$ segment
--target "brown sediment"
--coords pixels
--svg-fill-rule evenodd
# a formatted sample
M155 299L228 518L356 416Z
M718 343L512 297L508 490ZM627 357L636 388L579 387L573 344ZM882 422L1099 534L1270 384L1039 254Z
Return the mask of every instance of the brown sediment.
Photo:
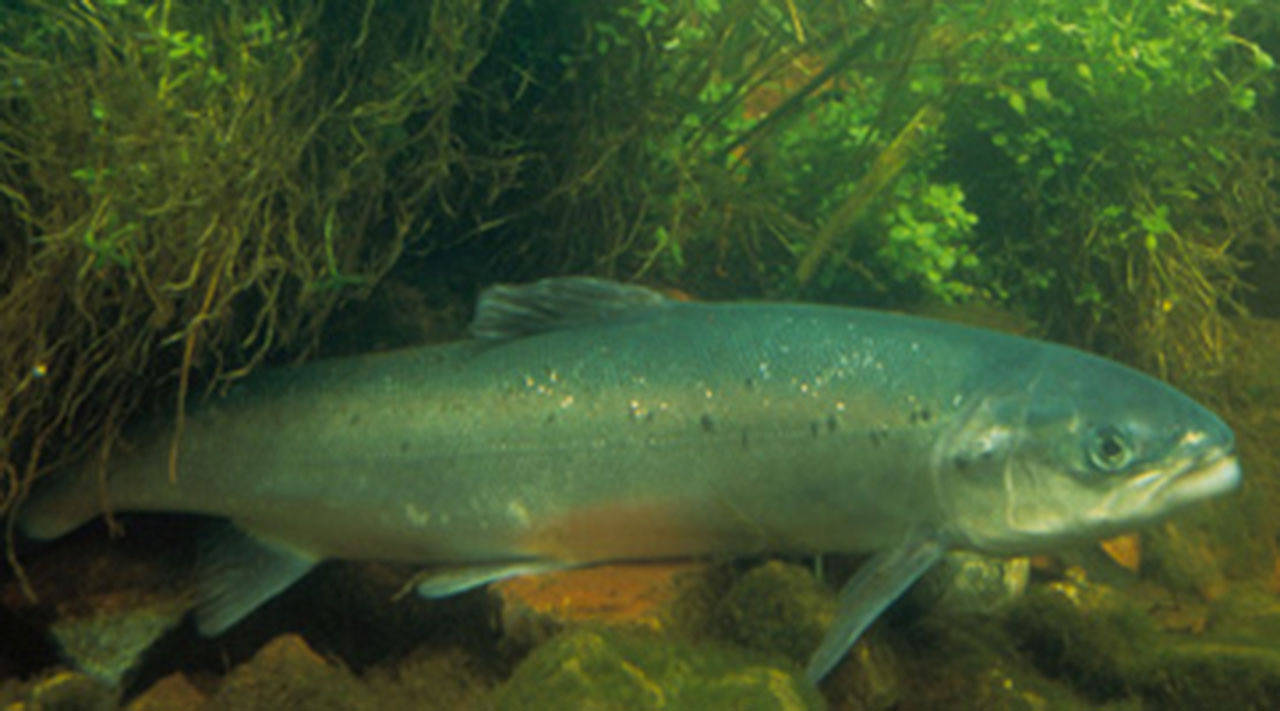
M503 601L504 617L515 608L536 615L555 618L560 624L589 621L611 624L632 624L658 629L663 626L682 588L679 580L705 571L705 563L679 562L600 566L589 568L513 578L494 584L493 589Z

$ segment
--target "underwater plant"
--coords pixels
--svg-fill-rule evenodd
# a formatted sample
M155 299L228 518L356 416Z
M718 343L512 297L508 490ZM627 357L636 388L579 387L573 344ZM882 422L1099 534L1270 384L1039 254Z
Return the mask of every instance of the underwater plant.
M176 390L179 412L193 382L216 384L242 375L267 357L303 353L313 347L325 318L338 304L366 293L396 260L409 238L425 230L458 187L454 174L465 172L499 190L518 159L470 155L454 132L452 119L470 74L488 50L503 3L446 1L391 7L375 2L321 6L306 2L261 3L248 0L219 4L125 0L70 4L32 0L0 9L0 208L5 233L0 263L0 513L12 509L36 478L59 462L92 450L104 462L121 422L161 389Z

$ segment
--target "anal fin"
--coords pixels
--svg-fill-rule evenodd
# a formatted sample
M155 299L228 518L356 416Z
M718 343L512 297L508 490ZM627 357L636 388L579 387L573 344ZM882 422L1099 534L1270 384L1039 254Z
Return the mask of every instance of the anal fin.
M198 631L207 636L218 635L301 578L319 562L318 557L283 544L267 541L228 523L202 537L196 569L198 592L195 612Z
M410 584L416 587L418 593L426 598L435 599L451 596L496 581L512 577L537 574L580 567L576 564L553 560L527 560L514 562L510 561L488 564L480 564L434 569L420 573Z
M913 537L897 547L877 553L860 568L843 587L838 597L836 619L817 649L811 656L804 673L806 680L815 685L839 662L862 633L882 612L935 563L943 556L944 548L936 539L924 537Z

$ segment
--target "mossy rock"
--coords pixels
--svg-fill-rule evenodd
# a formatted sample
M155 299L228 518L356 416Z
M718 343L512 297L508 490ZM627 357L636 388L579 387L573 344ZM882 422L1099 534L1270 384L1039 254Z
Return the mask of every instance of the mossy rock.
M648 632L581 628L559 635L533 651L494 696L494 707L500 711L563 709L637 711L676 709L732 709L768 711L795 711L826 708L817 690L805 684L785 660L712 644L667 639Z
M332 663L312 650L301 637L287 633L269 642L249 660L231 671L214 694L203 707L203 711L274 711L278 709L307 709L322 711L329 709L351 711L380 708L368 688L343 666Z
M22 684L8 682L0 687L0 708L15 711L109 711L118 707L119 691L83 673L63 670L55 672L37 680Z
M1231 640L1206 638L1192 639L1158 650L1143 680L1143 694L1161 709L1280 709L1280 640Z
M1250 709L1280 708L1280 642L1273 635L1265 615L1252 625L1231 619L1204 634L1163 632L1140 599L1104 588L1059 584L1036 589L1010 612L1007 627L1039 669L1049 677L1063 680L1095 702L1116 702L1139 699L1157 708L1190 709L1215 708Z
M718 606L714 616L717 629L726 638L750 648L782 654L803 665L818 645L835 618L836 604L834 594L805 567L775 560L764 563L743 575L726 594Z
M1128 695L1142 675L1149 656L1158 643L1159 633L1154 621L1137 605L1106 587L1063 582L1034 588L1010 610L1007 626L1010 632L1040 670L1051 677L1064 678L1096 701L1109 701Z

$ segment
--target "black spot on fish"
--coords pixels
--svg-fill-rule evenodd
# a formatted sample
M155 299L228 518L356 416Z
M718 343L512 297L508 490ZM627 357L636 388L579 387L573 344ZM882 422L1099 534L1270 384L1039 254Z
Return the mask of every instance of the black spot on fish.
M879 427L872 427L874 428L869 432L871 441L874 446L879 446L887 440L888 436L888 432L887 428Z
M930 410L926 408L919 408L910 412L908 416L908 422L913 425L918 424L927 424L932 418L932 414Z
M547 415L545 419L545 424L554 424L556 420L556 414L553 412Z
M958 455L953 459L953 463L956 469L962 471L966 470L970 464L970 460L966 457L962 455Z
M834 433L838 426L838 421L835 415L828 415L826 422L826 428L829 433Z
M404 453L408 452L410 448L410 443L407 441L402 441L399 446L400 452Z
M749 390L753 389L755 384L753 378L748 377L744 379L744 384L745 388Z
M748 432L744 429L741 435L741 446L744 450L748 449L749 440L748 439Z
M709 414L703 414L700 419L700 424L703 431L710 433L714 431L714 422Z

